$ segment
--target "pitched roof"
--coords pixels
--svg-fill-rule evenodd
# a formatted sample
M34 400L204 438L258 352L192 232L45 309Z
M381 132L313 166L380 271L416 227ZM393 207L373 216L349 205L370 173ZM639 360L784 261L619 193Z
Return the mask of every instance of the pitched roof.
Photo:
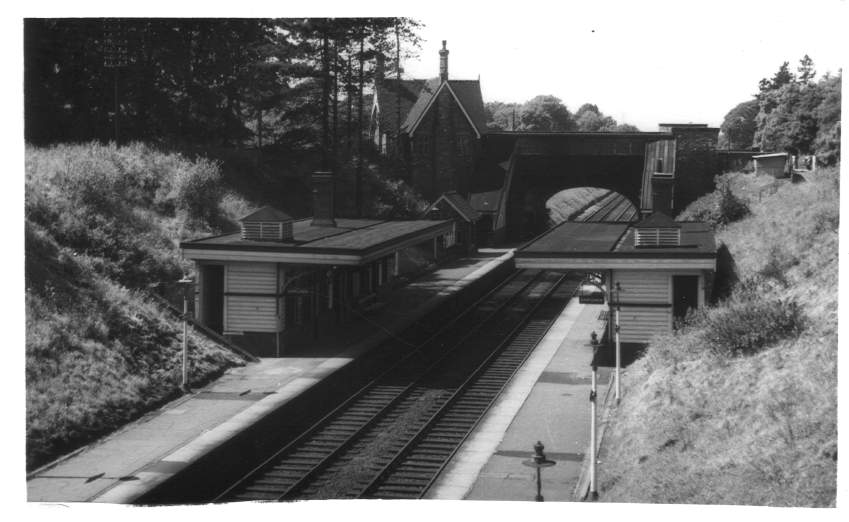
M381 131L393 136L397 134L398 124L397 111L399 95L397 79L384 79L383 81L376 83L375 98L379 108L379 123ZM417 79L407 80L402 79L400 83L401 87L400 92L401 120L403 124L407 115L418 99L426 80Z
M262 221L267 222L286 221L290 221L294 218L283 212L270 206L265 206L260 209L239 219L240 222L251 221Z
M434 203L429 206L425 213L425 214L435 207L441 201L447 201L460 215L464 219L469 222L474 222L480 219L481 215L464 197L455 191L451 191L442 194Z
M486 133L486 117L479 80L449 80L444 83L438 78L433 78L425 82L421 90L419 97L408 114L402 126L402 131L413 133L418 124L429 109L435 97L443 87L447 87L454 96L469 119L470 123L479 135Z

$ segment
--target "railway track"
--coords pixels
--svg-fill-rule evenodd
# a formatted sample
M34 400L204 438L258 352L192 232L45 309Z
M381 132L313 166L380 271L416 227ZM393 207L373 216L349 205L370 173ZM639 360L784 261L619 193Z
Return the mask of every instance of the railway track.
M549 319L536 321L531 316L563 282L564 276L552 273L523 271L508 280L481 300L458 320L427 341L397 366L362 389L307 431L219 495L214 501L289 500L304 498L409 498L413 491L411 480L415 479L415 492L424 492L536 343L559 312L549 302ZM570 296L577 284L576 278L571 284Z
M603 221L630 221L636 216L636 212L627 198L615 192L611 192L597 204L599 206L594 211L581 217L580 221L598 222Z

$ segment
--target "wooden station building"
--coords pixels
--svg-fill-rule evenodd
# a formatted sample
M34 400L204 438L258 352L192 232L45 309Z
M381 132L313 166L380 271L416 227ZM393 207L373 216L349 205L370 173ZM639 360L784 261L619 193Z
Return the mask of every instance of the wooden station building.
M352 310L365 311L375 303L376 293L389 282L411 268L409 251L415 249L419 258L439 259L444 249L445 239L454 229L453 221L428 219L401 221L335 218L333 214L333 177L328 173L315 173L313 177L314 217L297 220L272 207L265 207L241 219L241 231L180 243L184 257L195 262L197 278L195 297L195 314L197 320L259 356L279 356L286 352L292 341L315 338L321 329L345 321Z
M603 275L609 296L608 303L620 305L620 338L623 343L647 343L655 333L672 331L674 319L684 317L688 309L703 306L710 298L716 266L717 251L713 229L708 224L699 222L676 222L662 212L656 212L636 223L608 222L563 222L516 250L515 261L518 268L586 271Z

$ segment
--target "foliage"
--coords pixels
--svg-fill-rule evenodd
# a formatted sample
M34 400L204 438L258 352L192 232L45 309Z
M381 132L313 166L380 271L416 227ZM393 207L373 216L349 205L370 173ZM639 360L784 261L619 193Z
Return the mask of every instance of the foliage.
M808 177L808 183L784 184L759 200L750 196L760 190L768 177L737 173L726 175L726 183L736 198L750 200L751 215L717 230L717 240L728 247L741 280L727 299L690 317L676 332L655 337L641 358L626 370L624 381L625 394L606 433L601 456L601 500L621 502L740 504L780 506L834 506L836 494L837 356L839 170L826 168Z
M753 99L739 104L726 114L720 129L721 132L718 147L722 149L748 149L752 147L756 126L755 120L759 110L759 104L757 100Z
M708 308L694 320L695 326L701 330L702 345L716 355L729 356L751 355L784 339L796 337L803 331L806 321L804 314L795 300L784 300L774 297L765 299L762 285L755 279L740 284L732 299L716 307Z
M638 132L639 128L628 124L618 124L615 119L602 113L596 104L584 103L573 116L560 99L550 95L539 95L524 103L505 103L497 101L485 103L488 128L495 130L552 131L607 132Z
M814 82L815 71L813 61L806 55L800 62L798 79L788 70L786 61L771 80L762 80L757 98L759 109L756 119L756 130L753 140L764 151L789 151L794 154L816 154L821 165L833 165L839 161L840 115L842 72L836 76L825 75L819 81Z
M722 226L739 220L750 214L749 204L743 196L738 196L732 188L732 175L725 174L715 177L716 190L698 199L684 210L676 219L680 221L698 221L708 223L714 226Z
M402 180L389 178L373 168L367 171L367 180L375 196L373 200L373 206L368 215L383 219L418 219L427 207L427 203L415 190Z
M409 56L418 45L418 22L407 18L184 19L28 19L24 20L25 139L30 143L43 144L59 142L115 139L114 130L117 119L118 137L122 142L135 140L160 141L173 146L245 146L318 147L322 124L329 125L330 112L321 110L327 102L338 108L342 100L363 99L365 82L370 82L375 56L394 50L396 27L399 40L406 45L403 56ZM112 27L126 52L126 63L116 69L105 66L110 51L106 31ZM333 124L332 144L352 137ZM346 129L352 128L353 114L349 110ZM323 41L328 40L328 52L324 52Z
M204 159L192 162L180 155L163 153L140 143L118 148L113 145L85 144L26 149L25 230L27 438L27 465L32 468L114 429L177 394L180 355L179 325L142 294L151 284L175 282L188 268L181 259L177 247L180 240L217 231L209 222L227 222L237 217L228 212L245 209L249 204L231 194L223 207L213 197L220 190L217 165ZM192 379L200 384L240 361L237 357L204 339L191 336Z

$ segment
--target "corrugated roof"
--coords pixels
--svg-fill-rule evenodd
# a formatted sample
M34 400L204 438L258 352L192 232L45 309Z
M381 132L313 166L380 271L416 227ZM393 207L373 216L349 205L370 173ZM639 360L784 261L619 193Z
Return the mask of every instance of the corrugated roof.
M265 206L260 209L239 219L240 222L251 221L275 222L280 221L291 221L293 218L287 214L271 206Z

